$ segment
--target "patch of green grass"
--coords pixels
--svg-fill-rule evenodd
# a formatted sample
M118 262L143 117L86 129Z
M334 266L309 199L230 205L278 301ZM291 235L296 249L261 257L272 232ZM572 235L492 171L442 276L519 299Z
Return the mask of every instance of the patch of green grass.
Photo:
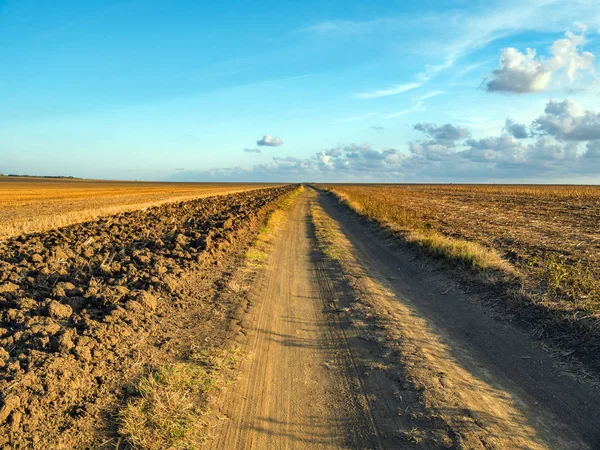
M551 254L542 259L538 264L541 268L542 279L547 283L547 294L551 299L556 300L564 298L571 298L575 306L586 310L597 311L600 307L600 280L592 272L590 268L585 266L578 262L570 262L560 255L555 254Z
M268 254L263 251L256 248L251 248L246 251L245 255L245 259L249 260L251 262L260 264L265 262L267 258Z
M292 205L294 200L305 190L304 185L300 185L298 188L293 191L288 195L281 200L278 206L279 209L283 209L284 210L288 209Z
M280 228L286 218L286 210L290 208L294 201L304 190L304 186L302 185L296 189L279 201L276 208L260 231L257 237L250 248L244 253L244 258L251 263L259 266L265 263L268 258L268 248L276 235L276 231Z

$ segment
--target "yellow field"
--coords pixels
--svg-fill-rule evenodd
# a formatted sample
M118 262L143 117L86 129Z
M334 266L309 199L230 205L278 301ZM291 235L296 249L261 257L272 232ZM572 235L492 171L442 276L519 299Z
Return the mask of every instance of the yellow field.
M0 239L27 233L37 232L90 220L103 216L114 214L129 210L140 209L167 202L180 201L218 194L223 194L269 186L265 183L171 183L107 181L56 179L20 177L0 177Z

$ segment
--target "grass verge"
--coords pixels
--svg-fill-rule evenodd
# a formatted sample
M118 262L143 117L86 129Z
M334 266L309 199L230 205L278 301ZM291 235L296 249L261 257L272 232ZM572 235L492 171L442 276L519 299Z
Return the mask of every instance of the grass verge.
M233 367L239 357L239 349L207 351L192 354L187 360L163 365L147 371L135 386L136 398L128 404L122 413L119 432L132 447L151 450L179 448L191 449L204 440L205 415L210 411L205 407L206 396L215 386L225 383L225 369Z
M179 361L171 362L147 369L136 384L132 386L132 398L120 413L118 434L133 448L149 450L170 449L195 449L207 438L206 428L210 419L209 394L214 390L224 386L231 381L230 374L244 356L240 344L235 343L228 348L193 349L187 357ZM305 188L300 186L282 199L278 203L258 235L244 255L246 266L241 268L250 270L262 266L268 257L272 243L286 219L286 212L292 205L294 200ZM239 286L230 286L229 290L237 297L243 296L244 292Z
M286 211L290 208L294 201L305 189L303 184L279 201L277 207L271 215L250 248L246 252L244 256L247 261L253 266L258 267L263 266L268 257L270 246L276 235L276 230L278 230L285 221L287 216Z

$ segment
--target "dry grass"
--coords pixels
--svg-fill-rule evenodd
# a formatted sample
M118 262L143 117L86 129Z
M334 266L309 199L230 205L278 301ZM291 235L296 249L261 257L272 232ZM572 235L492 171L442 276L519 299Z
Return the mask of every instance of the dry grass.
M510 264L503 260L494 249L487 248L475 242L471 242L461 239L451 238L434 232L430 232L425 234L420 232L412 232L407 235L407 240L416 244L426 249L432 253L467 265L467 266L479 269L496 269L503 270L507 272L513 272Z
M151 450L168 449L189 449L194 448L205 439L204 432L205 423L203 419L208 412L206 407L206 396L215 386L224 383L226 370L236 365L240 352L234 348L230 350L206 351L192 354L188 360L164 365L147 372L135 386L136 397L130 402L121 414L119 434L126 438L128 443L135 448Z
M451 185L326 185L325 188L331 190L353 210L404 235L408 241L414 242L433 252L477 268L499 268L505 271L513 267L521 274L530 291L552 306L571 311L598 312L600 304L600 187L584 186Z
M513 269L494 249L488 248L478 243L462 239L446 236L434 230L429 226L420 222L419 217L407 211L392 211L389 205L380 201L364 200L359 196L357 200L343 191L334 188L332 190L340 201L356 212L372 219L397 232L402 232L405 240L421 247L436 255L441 256L477 269L495 269L513 273Z
M247 261L252 265L259 267L263 265L266 261L270 252L271 244L276 234L276 230L278 230L286 219L286 212L291 206L295 198L304 191L304 186L300 186L281 200L277 206L277 208L271 215L257 238L253 243L252 247L247 250L244 256Z
M111 215L134 209L141 209L168 202L183 201L210 195L223 194L264 187L268 184L236 183L161 183L77 180L0 177L0 240L25 233L38 232L95 219L99 217Z

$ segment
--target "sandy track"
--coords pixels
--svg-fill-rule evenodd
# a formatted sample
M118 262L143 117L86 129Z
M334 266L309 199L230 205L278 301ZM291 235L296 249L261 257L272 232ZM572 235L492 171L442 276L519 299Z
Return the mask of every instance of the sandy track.
M306 192L298 199L266 265L251 287L251 307L243 323L249 357L241 364L239 380L225 392L218 408L222 417L212 429L209 447L234 449L325 448L597 448L600 394L592 387L560 374L550 356L538 348L521 330L487 316L466 294L448 290L447 281L417 266L411 255L404 255L327 196ZM336 264L319 257L310 203L318 203L347 245L353 262ZM367 314L353 315L363 302L370 305ZM384 343L380 329L387 329L394 342Z
M256 282L255 290L250 297L252 306L244 324L248 335L247 348L250 357L242 364L240 381L227 393L226 402L222 409L225 417L212 432L216 437L211 443L211 448L221 449L337 448L346 447L370 448L377 444L361 392L352 385L353 379L346 374L349 356L342 329L331 324L327 313L323 311L328 305L327 293L329 288L315 265L311 263L310 237L308 233L308 203L304 194L291 210L290 218L276 244L268 267Z

